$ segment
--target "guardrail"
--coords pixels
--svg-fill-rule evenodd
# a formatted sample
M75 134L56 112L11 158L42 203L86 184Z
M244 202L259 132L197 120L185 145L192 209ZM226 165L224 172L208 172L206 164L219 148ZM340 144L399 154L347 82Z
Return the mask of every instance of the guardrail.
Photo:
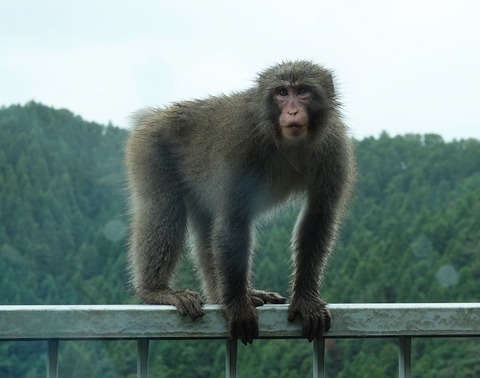
M0 306L0 340L44 340L48 343L47 378L58 378L58 344L60 340L125 339L137 339L137 376L143 378L148 377L148 348L150 339L226 339L226 376L231 378L236 377L236 364L237 342L228 338L226 323L223 313L218 306L210 305L205 306L206 315L193 321L186 317L180 317L173 306L131 305L64 305L60 306ZM411 377L411 339L417 337L457 337L480 336L480 303L432 304L333 304L329 306L334 321L332 328L327 334L325 338L348 338L395 337L399 339L399 378ZM288 322L287 317L288 305L266 305L258 308L260 333L260 338L300 338L301 330L301 321ZM313 377L324 377L325 339L313 341Z

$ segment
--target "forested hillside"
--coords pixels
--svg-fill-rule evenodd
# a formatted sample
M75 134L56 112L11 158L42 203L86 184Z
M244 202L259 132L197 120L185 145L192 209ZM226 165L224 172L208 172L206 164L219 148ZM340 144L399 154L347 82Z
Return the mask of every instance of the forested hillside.
M126 268L126 196L122 161L126 130L86 122L67 110L57 110L32 102L25 105L0 108L0 304L80 304L137 303L129 289ZM330 302L445 302L478 301L480 297L480 144L476 139L445 143L438 135L410 135L393 137L386 134L356 142L360 174L358 186L335 254L331 260L323 286L325 299ZM61 342L60 357L60 377L134 377L136 373L136 347L134 342L72 342ZM153 377L221 377L224 373L224 342L214 341L153 341L150 368ZM327 340L327 374L332 377L391 377L397 375L397 353L395 340ZM239 347L239 377L303 377L311 375L311 345L303 340L256 340L252 346ZM480 377L479 339L429 340L414 339L413 344L413 373L420 377ZM288 294L289 261L288 244L296 210L288 209L274 221L260 227L255 279L257 286ZM36 377L45 375L45 343L0 342L0 377ZM178 285L199 288L185 262Z

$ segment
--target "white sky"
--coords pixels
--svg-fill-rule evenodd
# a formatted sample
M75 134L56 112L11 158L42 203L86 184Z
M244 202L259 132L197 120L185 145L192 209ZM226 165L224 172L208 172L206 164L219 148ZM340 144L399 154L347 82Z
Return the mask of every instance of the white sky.
M362 1L332 0L281 0L213 1L177 0L159 1L140 0L132 1L0 0L0 105L6 106L33 100L59 108L67 108L85 119L126 127L130 113L141 107L167 105L173 101L241 90L249 87L259 71L279 61L293 59L309 59L334 70L348 125L356 138L379 134L384 129L391 135L411 133L436 133L448 140L473 137L480 139L480 0L366 0Z

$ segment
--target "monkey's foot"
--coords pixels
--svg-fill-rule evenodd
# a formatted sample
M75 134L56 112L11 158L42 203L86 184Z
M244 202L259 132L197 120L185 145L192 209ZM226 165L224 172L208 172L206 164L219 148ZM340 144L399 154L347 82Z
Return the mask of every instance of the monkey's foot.
M326 306L326 303L319 299L314 299L316 300L301 298L297 299L293 298L289 307L288 320L292 321L296 319L297 315L301 316L302 324L302 337L307 338L310 342L315 339L319 339L331 328L331 316L330 312Z
M258 337L259 333L258 324L258 317L254 306L248 301L242 301L226 308L225 310L228 322L229 332L230 337L234 339L240 339L243 345L252 344L253 340Z
M205 313L202 307L204 303L199 293L188 290L175 290L168 288L167 289L157 290L144 290L139 292L139 296L146 304L153 304L174 305L182 317L187 315L194 319L203 316Z
M255 307L261 306L267 303L272 304L283 304L287 302L287 298L283 297L275 292L269 292L261 290L254 289L250 289L249 294L253 303Z

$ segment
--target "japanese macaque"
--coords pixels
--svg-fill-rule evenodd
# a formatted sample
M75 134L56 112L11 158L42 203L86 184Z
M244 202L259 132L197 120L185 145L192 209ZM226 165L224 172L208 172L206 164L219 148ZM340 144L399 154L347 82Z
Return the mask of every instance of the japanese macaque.
M331 71L308 61L293 61L275 65L260 73L253 88L233 94L176 103L167 108L142 110L135 115L134 127L127 144L126 161L131 199L131 233L129 254L133 285L140 299L149 304L167 304L176 306L180 314L196 318L204 315L203 300L221 305L228 321L230 337L240 339L244 344L251 343L259 334L256 307L267 303L278 304L288 300L277 293L260 290L253 286L251 278L255 220L261 215L294 198L301 198L304 202L292 235L293 270L288 320L302 319L302 336L311 341L320 338L331 326L331 315L320 295L320 280L328 257L334 246L338 228L355 176L355 162L352 144L340 114ZM171 280L183 251L188 226L194 239L194 247L203 283L204 298L197 292L171 287Z

